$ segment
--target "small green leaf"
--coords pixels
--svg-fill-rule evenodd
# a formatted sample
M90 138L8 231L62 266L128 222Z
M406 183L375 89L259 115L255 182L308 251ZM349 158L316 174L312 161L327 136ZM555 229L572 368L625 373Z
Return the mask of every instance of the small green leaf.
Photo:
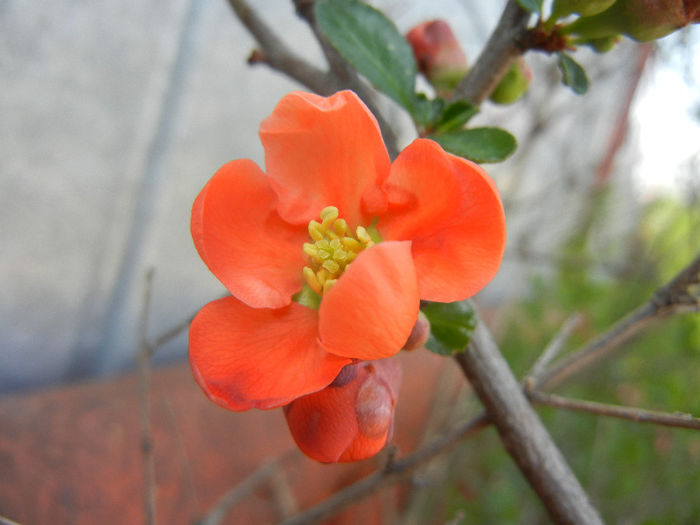
M468 301L450 303L431 303L421 309L431 323L431 334L425 346L435 353L448 356L464 351L476 326L476 318L473 310Z
M442 134L462 128L471 118L479 112L479 108L464 100L458 100L446 107L441 113L438 118L433 124L432 132L435 134Z
M376 88L385 93L409 110L414 106L414 87L417 68L411 47L392 22L380 11L356 0L324 0L315 2L315 14L318 27L334 47L356 70L367 78Z
M429 137L437 142L446 150L452 153L480 163L501 162L510 156L515 150L517 146L517 140L508 132L500 128L483 127L454 131L438 135L433 135Z
M575 61L572 57L565 53L559 51L558 56L558 64L563 76L563 83L571 88L576 94L581 95L586 93L589 84L587 76L582 66Z
M541 8L542 0L515 0L526 12L537 14L541 12Z
M419 126L428 127L438 118L443 110L445 103L443 99L439 98L433 99L429 99L422 93L416 93L413 105L410 111L415 121Z

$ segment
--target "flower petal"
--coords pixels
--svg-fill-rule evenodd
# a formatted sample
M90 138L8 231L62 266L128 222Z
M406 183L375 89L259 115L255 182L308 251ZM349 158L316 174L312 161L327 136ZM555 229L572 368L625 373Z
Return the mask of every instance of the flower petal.
M189 335L190 361L195 378L210 399L228 409L240 411L252 408L272 408L286 404L296 398L319 390L331 383L341 370L350 360L330 354L321 348L317 341L317 316L315 311L295 303L280 309L253 309L231 296L208 303L197 315L192 322Z
M268 179L253 161L244 159L231 162L220 168L203 189L195 201L192 209L191 230L195 245L201 257L209 268L233 295L250 306L276 308L287 305L291 302L291 296L302 288L303 281L302 272L305 261L302 246L308 235L305 228L291 225L283 221L276 212L277 198L268 183Z
M310 458L323 462L345 462L362 460L374 455L384 447L393 427L394 410L401 376L400 365L396 359L386 359L369 363L350 364L345 370L350 368L354 371L353 380L338 386L332 385L316 393L297 399L285 408L285 414L290 431L300 449Z
M334 286L324 295L319 312L319 334L322 345L330 352L342 356L365 360L379 359L393 355L398 352L406 341L416 321L419 308L419 297L414 265L411 255L411 242L383 242L365 250L350 264Z
M373 208L366 213L375 213L384 206L384 197L379 188L389 174L390 162L376 119L352 91L342 91L327 98L300 92L290 93L281 100L271 115L261 123L260 135L265 151L266 171L271 179L271 183L280 198L279 213L286 221L305 224L316 217L325 206L336 206L340 211L340 215L353 227L368 221L362 209L362 202Z
M394 162L386 187L389 198L388 213L380 218L377 228L384 239L412 240L412 250L422 299L433 301L450 302L466 299L480 290L493 278L499 267L504 253L506 232L504 212L496 186L482 168L470 161L447 153L435 142L425 139L417 139L402 152Z

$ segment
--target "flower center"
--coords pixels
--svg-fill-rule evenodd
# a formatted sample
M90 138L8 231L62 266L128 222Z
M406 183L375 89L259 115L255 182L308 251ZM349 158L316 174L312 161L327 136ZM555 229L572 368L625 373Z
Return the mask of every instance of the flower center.
M304 243L303 250L309 260L309 266L303 267L303 275L308 286L321 296L330 290L345 269L357 256L362 250L373 245L374 241L364 226L357 226L354 237L345 220L339 217L339 213L336 207L330 206L323 209L320 214L321 222L313 220L309 222L308 231L312 242Z

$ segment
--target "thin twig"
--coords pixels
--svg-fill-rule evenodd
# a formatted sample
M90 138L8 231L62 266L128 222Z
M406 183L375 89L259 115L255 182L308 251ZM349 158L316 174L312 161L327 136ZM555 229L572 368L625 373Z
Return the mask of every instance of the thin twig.
M558 524L580 523L585 524L603 524L580 484L525 396L523 390L503 358L484 323L480 321L465 352L458 354L455 358L484 406L489 417L497 429L505 447L543 503L552 520Z
M608 355L633 336L660 319L672 315L700 311L700 298L691 292L691 287L700 284L700 253L694 260L665 285L658 289L648 301L624 317L604 333L600 335L538 376L533 378L532 389L540 389L553 386L592 363Z
M491 93L508 69L513 59L522 54L525 50L519 44L526 32L530 14L525 11L513 0L509 0L505 7L497 26L491 35L477 61L464 79L460 82L452 96L451 100L464 99L476 105L480 104Z
M561 351L574 330L579 326L583 318L580 313L574 313L565 320L560 329L550 342L536 361L527 375L524 383L526 390L530 390L538 377L545 371L551 362Z
M327 73L317 68L289 50L289 47L285 45L244 0L229 0L229 3L236 15L262 48L263 54L259 58L272 68L284 73L316 93L328 95L335 91L334 79Z
M179 336L183 332L188 329L192 321L198 312L200 310L197 310L181 321L166 330L153 340L149 345L153 353L171 340ZM214 300L219 299L231 295L227 293L221 295Z
M139 352L138 356L140 375L141 421L142 419L141 447L143 455L144 481L144 502L145 520L148 525L156 525L156 488L153 449L152 427L150 413L151 408L150 391L151 359L153 350L148 342L147 333L154 269L150 268L145 275L143 300L139 339Z
M280 457L266 462L258 468L246 478L226 492L213 506L207 515L198 523L201 525L219 525L232 508L247 497L260 485L271 477L279 467L280 461Z
M643 423L647 423L672 427L700 430L700 419L688 414L677 413L673 414L665 412L653 411L637 408L574 399L546 393L539 391L532 391L527 395L533 403L565 409L586 412L597 415L622 419Z
M330 516L351 504L402 478L406 477L416 469L434 457L447 451L459 442L486 427L489 423L487 416L482 413L431 442L424 447L394 462L391 469L383 469L348 487L291 519L284 521L281 525L299 525L313 523Z

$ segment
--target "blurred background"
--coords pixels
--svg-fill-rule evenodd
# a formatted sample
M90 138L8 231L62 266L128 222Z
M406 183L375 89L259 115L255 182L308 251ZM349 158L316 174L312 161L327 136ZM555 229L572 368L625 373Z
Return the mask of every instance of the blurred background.
M0 290L0 393L10 399L48 387L115 376L135 368L146 271L154 269L148 336L155 339L224 291L197 256L189 234L190 207L195 196L218 167L231 159L248 157L263 165L257 127L283 94L300 86L263 66L249 67L245 61L255 44L224 0L82 1L33 2L0 0ZM501 165L487 166L503 194L509 229L508 249L499 277L476 298L489 311L492 327L516 373L523 374L564 320L576 311L585 319L571 346L601 331L638 304L692 259L700 247L700 28L695 26L645 46L625 40L604 56L582 49L574 55L587 69L592 87L583 98L562 87L554 59L531 52L525 57L535 76L526 98L511 107L486 104L474 124L503 126L519 139L518 153ZM699 523L700 437L690 431L659 429L544 409L545 421L603 514L615 523ZM578 397L671 411L700 413L700 322L696 314L667 321L634 344L634 350L561 389ZM404 522L422 523L431 515L447 521L459 510L468 522L539 523L543 512L490 429L424 473L424 487L407 508ZM404 32L425 19L448 19L471 61L476 59L505 2L384 0L375 2ZM310 31L288 1L258 0L254 8L296 52L324 68L322 55ZM474 403L456 376L451 407L433 425L436 432L474 410ZM186 355L186 331L156 352L155 363L181 363ZM402 146L415 137L398 108L382 98L387 117L401 126Z

